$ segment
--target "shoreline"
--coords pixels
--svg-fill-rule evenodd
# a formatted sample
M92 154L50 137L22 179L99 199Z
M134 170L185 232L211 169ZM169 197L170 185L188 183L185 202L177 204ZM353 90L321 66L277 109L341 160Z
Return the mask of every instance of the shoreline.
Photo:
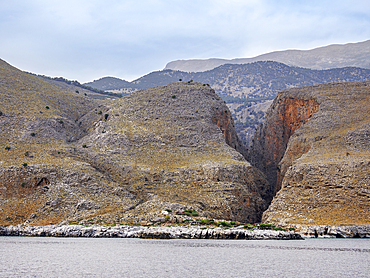
M16 226L0 227L0 236L23 236L46 237L78 237L101 238L132 238L155 239L229 239L252 240L300 240L304 238L298 233L293 231L257 230L249 230L241 228L235 228L225 229L221 228L191 227L179 226L165 227L125 226L121 225L113 226L94 226L68 225L29 226L20 224Z
M250 240L301 240L307 238L370 238L370 225L344 226L314 225L295 225L297 231L282 231L255 229L251 230L240 227L229 228L196 226L131 226L125 225L105 226L64 225L29 226L24 224L20 224L16 226L0 226L0 236L20 236L43 237L79 237L102 238L132 238L155 239L227 239Z

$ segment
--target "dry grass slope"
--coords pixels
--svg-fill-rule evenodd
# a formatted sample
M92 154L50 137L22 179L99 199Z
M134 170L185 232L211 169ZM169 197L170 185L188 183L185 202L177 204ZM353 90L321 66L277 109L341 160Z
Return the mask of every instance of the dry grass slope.
M182 82L138 92L119 100L99 102L49 84L16 69L0 60L0 225L27 223L34 225L63 222L74 223L149 223L162 220L165 209L174 211L165 220L181 222L185 217L176 215L177 211L192 209L198 211L200 216L251 222L259 221L266 204L262 198L266 181L235 149L240 149L230 113L222 100L207 85Z
M287 225L296 224L335 225L370 224L370 91L370 82L350 82L346 83L332 83L282 91L281 98L315 99L320 105L319 110L309 121L298 129L290 139L283 159L279 163L282 188L273 201L270 207L264 214L264 221L270 223L278 223ZM300 153L296 152L298 148L306 151Z

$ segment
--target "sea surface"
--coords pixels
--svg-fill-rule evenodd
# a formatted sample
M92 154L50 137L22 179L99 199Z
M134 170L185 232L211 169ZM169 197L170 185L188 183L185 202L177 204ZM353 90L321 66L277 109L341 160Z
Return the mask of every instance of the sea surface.
M107 238L51 238L29 237L0 237L0 277L370 277L370 239L313 239L285 241L270 240L258 241L236 240L159 240L137 239Z

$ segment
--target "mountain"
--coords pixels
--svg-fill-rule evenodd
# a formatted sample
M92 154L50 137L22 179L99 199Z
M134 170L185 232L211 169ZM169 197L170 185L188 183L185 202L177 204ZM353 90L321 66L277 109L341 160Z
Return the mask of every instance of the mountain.
M305 225L332 225L336 226L370 224L370 113L370 81L358 82L330 83L284 90L280 92L266 114L266 120L256 131L249 159L253 165L265 173L271 187L271 192L277 192L269 197L273 200L267 211L264 212L263 219L264 223L301 227Z
M181 79L187 81L193 80L197 82L208 84L215 89L216 93L224 99L233 115L236 124L236 128L239 136L246 145L249 145L258 124L263 122L264 118L264 114L272 100L278 93L281 90L288 88L305 86L329 82L337 82L370 80L370 69L365 69L350 67L325 70L315 70L288 66L281 63L269 61L261 61L248 64L227 64L205 72L189 73L171 70L156 71L148 74L132 82L121 90L131 91L164 85ZM94 87L95 83L89 83L90 86Z
M103 78L86 83L84 85L88 86L101 90L105 91L110 90L118 90L122 88L128 87L130 86L130 82L118 78L112 77L103 77Z
M351 67L370 68L370 40L362 42L343 44L344 45L337 44L321 47L310 50L293 50L277 51L261 55L251 58L238 58L229 60L225 59L209 59L179 60L170 62L166 65L165 69L177 70L187 72L201 72L211 70L219 66L226 64L244 64L259 61L274 61L286 64L286 65L314 69L327 69L347 67Z
M54 77L54 78L42 75L38 75L30 73L28 73L46 82L59 87L62 89L66 90L73 91L79 94L80 93L91 98L98 99L117 98L122 97L122 94L117 94L112 92L108 92L103 90L91 87L84 84L82 84L75 80L68 80L62 77Z
M168 85L135 92L126 97L102 102L52 84L32 75L23 72L0 60L0 224L5 226L23 223L38 225L53 223L117 224L183 223L195 217L199 219L213 218L253 223L260 220L263 212L267 207L266 195L267 182L262 173L245 160L246 150L236 134L231 114L224 102L209 86L201 83L176 82Z

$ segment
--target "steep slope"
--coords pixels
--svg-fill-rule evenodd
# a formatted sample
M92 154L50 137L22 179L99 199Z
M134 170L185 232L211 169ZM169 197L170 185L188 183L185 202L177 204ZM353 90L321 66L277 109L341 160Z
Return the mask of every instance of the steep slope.
M150 221L161 221L165 209L173 211L167 220L176 221L184 220L186 216L176 216L176 212L182 212L188 209L196 210L200 216L249 222L259 221L266 207L265 196L266 181L261 173L250 165L240 153L246 153L235 132L231 115L225 104L210 87L202 84L181 82L134 93L127 97L102 104L74 92L66 91L16 69L0 60L0 225L24 223L39 225L62 222L121 223L146 223Z
M370 224L370 144L370 82L362 82L332 83L286 90L280 92L268 112L266 122L259 127L255 135L250 159L253 164L267 175L270 182L272 191L277 193L268 209L264 214L263 219L266 223L278 223L287 225L296 224L316 224L335 225Z
M0 225L22 223L31 217L36 224L45 224L51 222L58 222L63 219L80 214L76 205L86 198L92 198L91 194L85 191L95 186L101 195L100 200L112 189L112 180L94 169L91 165L84 163L78 158L71 157L67 149L72 144L89 132L92 122L102 117L98 111L106 109L90 99L49 84L33 76L18 70L1 60L0 67Z
M107 121L101 121L95 124L95 131L81 140L79 144L85 144L88 148L76 150L78 155L86 157L103 170L109 172L114 180L120 180L126 189L140 198L141 204L128 211L122 211L122 221L149 221L161 216L161 211L167 208L173 211L189 208L195 209L203 216L251 222L258 221L266 204L264 200L266 181L243 157L244 147L240 142L233 127L233 120L227 107L209 86L198 83L179 82L136 92L115 102L107 114Z
M187 72L204 72L225 64L244 64L259 61L276 61L291 66L301 67L315 69L329 69L345 67L353 67L370 68L370 40L362 42L343 44L344 45L335 44L317 48L310 50L293 50L277 51L260 55L252 58L240 58L228 60L226 59L206 59L180 60L169 62L164 69L168 69Z

